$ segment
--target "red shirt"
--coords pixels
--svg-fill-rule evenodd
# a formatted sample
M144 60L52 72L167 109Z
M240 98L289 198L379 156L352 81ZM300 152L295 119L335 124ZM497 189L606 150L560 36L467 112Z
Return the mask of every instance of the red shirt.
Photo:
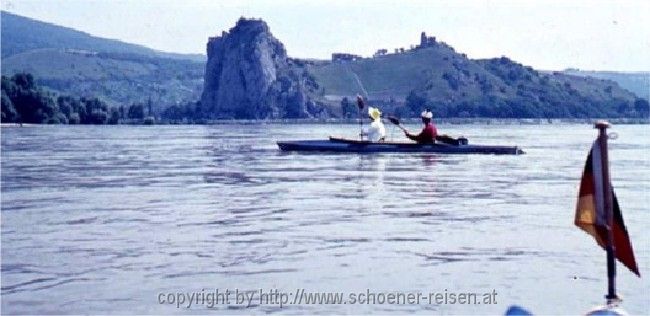
M437 130L434 124L432 123L428 123L418 135L407 134L407 137L412 140L416 141L421 144L428 143L434 143L437 135Z

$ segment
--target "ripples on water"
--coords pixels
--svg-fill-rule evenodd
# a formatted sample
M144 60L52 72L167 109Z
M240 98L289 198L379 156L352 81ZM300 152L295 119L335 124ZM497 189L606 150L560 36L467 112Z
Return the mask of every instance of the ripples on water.
M497 306L435 305L344 305L258 306L253 310L218 305L229 312L350 313L376 312L503 313L509 304L520 304L538 313L581 313L602 302L605 286L604 252L572 224L577 188L587 151L597 132L587 125L515 126L442 125L439 129L452 135L465 134L472 143L521 145L529 153L523 156L450 156L427 154L299 154L278 152L275 140L321 138L330 134L354 135L356 126L316 125L289 125L229 126L82 127L56 126L2 129L2 310L6 313L174 313L189 311L157 303L157 293L220 288L247 290L264 289L359 292L371 291L472 292L498 292ZM612 173L642 274L648 274L650 217L647 212L650 177L648 126L614 126L620 137L611 144ZM631 314L648 312L650 286L647 279L638 279L619 267L619 290L625 299L624 306ZM206 313L205 307L195 307L189 312Z

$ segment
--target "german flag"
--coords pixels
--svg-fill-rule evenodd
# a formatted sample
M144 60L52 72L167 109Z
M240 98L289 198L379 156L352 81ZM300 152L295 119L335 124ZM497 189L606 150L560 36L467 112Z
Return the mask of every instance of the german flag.
M575 225L594 237L600 246L605 249L607 241L607 219L605 213L604 192L603 187L604 179L603 179L600 147L597 140L593 145L586 162L580 186L575 217ZM635 259L632 246L626 229L616 196L610 183L611 192L613 199L613 223L612 232L616 258L640 278L640 274Z

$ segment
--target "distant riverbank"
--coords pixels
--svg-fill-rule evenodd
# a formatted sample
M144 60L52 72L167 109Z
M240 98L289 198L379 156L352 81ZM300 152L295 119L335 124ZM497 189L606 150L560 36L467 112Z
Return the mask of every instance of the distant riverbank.
M435 120L435 124L465 124L488 125L536 125L559 124L591 124L600 119L594 118L556 118L550 119L532 118L512 119L490 118L441 118ZM237 124L241 125L254 124L358 124L358 119L348 119L332 118L322 119L314 118L312 119L270 119L260 120L238 119L203 120L194 122L184 121L175 121L177 122L166 121L156 122L155 125L218 125ZM614 118L605 120L613 124L650 124L650 118ZM8 123L1 123L0 127L27 127L41 125L52 125L50 124L30 124ZM125 125L152 125L150 124L144 124L139 120L129 120L119 123ZM420 118L405 118L400 120L405 123L418 123ZM385 119L385 124L390 124Z
M489 118L439 118L433 120L437 124L452 124L515 125L570 124L579 124L581 123L590 124L602 119L594 118L554 118L550 119L542 118L523 118L519 119ZM262 120L240 119L203 120L194 122L181 121L173 122L169 121L165 122L158 122L155 124L213 124L217 125L230 124L240 124L244 125L249 124L358 124L358 118L350 118L346 119L338 118L309 118L307 119L266 119ZM605 120L613 124L650 124L650 118L614 118ZM399 120L405 123L420 123L420 118L404 118ZM123 122L126 124L139 124L135 122ZM384 123L389 124L388 120L384 118ZM369 120L364 119L364 124Z
M590 124L602 119L592 118L563 118L543 119L539 118L517 119L485 118L440 118L433 121L437 124L474 124L517 125L554 124L568 124L585 123ZM297 124L311 124L315 123L324 124L353 124L358 123L358 119L342 119L338 118L318 119L278 119L256 120L243 120L239 119L225 120L207 120L201 124ZM614 118L605 120L613 124L650 124L650 118ZM420 122L420 118L405 118L399 120L405 123L416 123ZM386 118L384 123L388 123Z

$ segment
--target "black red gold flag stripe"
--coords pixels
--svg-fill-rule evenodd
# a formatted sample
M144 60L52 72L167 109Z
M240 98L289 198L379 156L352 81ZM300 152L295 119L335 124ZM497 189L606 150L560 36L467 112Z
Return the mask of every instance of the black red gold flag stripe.
M603 186L604 180L602 174L601 153L597 142L595 142L587 158L580 186L575 217L575 225L594 237L600 246L605 250L607 238L607 221L605 213L604 193ZM635 259L632 246L625 226L620 208L611 184L613 200L613 218L614 216L612 231L616 257L619 261L639 277L640 275Z

